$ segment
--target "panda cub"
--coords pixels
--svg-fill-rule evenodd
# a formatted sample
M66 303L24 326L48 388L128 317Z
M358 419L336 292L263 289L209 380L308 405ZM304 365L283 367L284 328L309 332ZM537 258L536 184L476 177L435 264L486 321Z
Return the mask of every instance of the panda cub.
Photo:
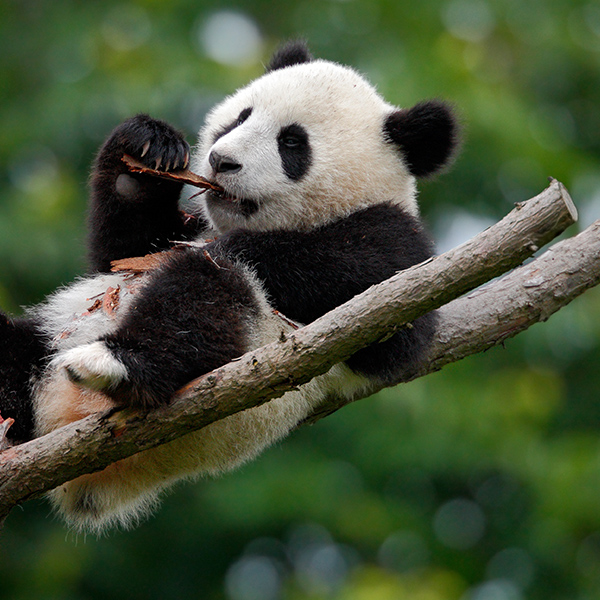
M450 161L456 146L457 124L449 107L434 100L404 110L390 105L354 70L325 60L314 60L303 43L291 42L275 53L264 75L220 103L209 114L192 154L182 135L165 123L141 114L116 127L100 150L92 172L89 217L90 274L51 296L44 304L30 309L24 319L10 319L0 312L0 414L16 421L8 433L11 443L23 442L95 412L118 406L151 409L165 404L187 382L281 336L291 327L278 313L300 324L309 323L371 286L432 256L432 244L419 218L415 180L436 173ZM426 351L435 330L435 315L428 314L384 341L361 351L304 386L266 404L235 415L162 446L120 461L100 472L79 477L49 493L53 505L72 527L94 531L134 524L154 507L161 490L179 479L222 472L243 463L286 434L331 394L350 398L368 393L374 384L395 384ZM182 183L129 172L121 159L125 152L152 168L171 171L187 166L226 191L198 196L192 216L178 210ZM169 250L176 240L208 241L161 254L160 267L141 275L111 271L111 261Z

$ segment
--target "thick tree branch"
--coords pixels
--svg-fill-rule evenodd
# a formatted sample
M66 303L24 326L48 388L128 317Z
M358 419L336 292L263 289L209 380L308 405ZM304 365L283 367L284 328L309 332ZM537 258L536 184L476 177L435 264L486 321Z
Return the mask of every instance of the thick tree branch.
M404 380L409 381L439 370L448 364L487 350L518 334L536 323L542 322L590 288L600 284L600 219L577 236L555 244L537 259L478 289L441 307L438 312L439 320L437 333L427 356ZM320 408L306 421L313 422L342 407L345 403L338 400L337 404L333 401Z
M458 248L398 274L282 340L259 349L194 381L179 392L169 407L143 414L127 410L91 416L32 441L9 449L0 454L0 521L15 505L82 474L98 470L119 459L171 440L241 410L258 405L328 370L331 366L369 344L386 337L418 316L447 303L468 291L520 264L574 221L576 212L564 187L554 181L550 187L534 199L519 205L501 221ZM562 276L569 291L557 296L550 286L542 283L543 275L531 275L501 292L507 278L495 282L467 298L443 308L440 329L429 361L413 377L420 376L464 355L483 350L534 321L543 319L584 289L599 281L597 227L559 245L529 265L539 265L540 273L566 257L566 262L546 282ZM523 307L533 300L542 307L536 314L515 315L513 326L506 329L502 323L520 301L515 296L540 292L540 298L524 300ZM467 309L481 316L492 307L497 319L481 326L484 332L481 336L476 326L461 329L460 313ZM580 265L574 270L571 253L581 241ZM570 285L582 272L587 282ZM505 298L494 305L487 300L494 295ZM337 408L327 405L315 418ZM559 301L553 305L550 296Z

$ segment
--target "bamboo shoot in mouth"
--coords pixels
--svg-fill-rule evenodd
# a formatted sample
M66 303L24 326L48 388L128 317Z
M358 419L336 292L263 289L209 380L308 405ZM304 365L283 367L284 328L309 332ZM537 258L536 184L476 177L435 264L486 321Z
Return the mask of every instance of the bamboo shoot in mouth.
M128 154L124 154L122 160L126 165L130 172L139 173L179 182L197 187L204 191L210 190L211 192L221 196L225 195L223 188L218 185L213 183L191 171L189 169L172 171L162 171L148 167Z

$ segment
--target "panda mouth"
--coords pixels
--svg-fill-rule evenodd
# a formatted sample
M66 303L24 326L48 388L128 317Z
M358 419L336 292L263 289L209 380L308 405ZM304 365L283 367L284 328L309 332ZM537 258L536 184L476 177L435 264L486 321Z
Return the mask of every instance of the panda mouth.
M208 196L219 205L234 209L237 212L241 213L244 217L248 217L256 213L259 209L259 202L253 199L246 198L237 196L224 189L222 190L211 190L208 192Z
M226 202L235 203L240 202L240 198L230 193L225 190L221 191L215 191L210 195L213 195L222 200Z

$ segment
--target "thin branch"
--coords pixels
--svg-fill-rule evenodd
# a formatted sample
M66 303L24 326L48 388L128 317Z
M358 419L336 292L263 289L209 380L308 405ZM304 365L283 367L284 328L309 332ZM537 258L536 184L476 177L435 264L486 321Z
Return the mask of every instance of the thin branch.
M456 249L397 274L387 281L371 288L344 305L279 341L252 352L192 382L177 394L170 406L148 413L126 410L91 416L0 454L0 521L14 505L55 487L82 474L99 470L117 460L168 441L239 411L258 405L326 371L334 364L349 357L359 349L386 337L405 324L518 265L561 232L576 219L576 212L566 190L559 182L553 182L548 189L532 200L520 204L503 220ZM444 335L443 327L438 334L438 344ZM484 340L481 347L489 347L490 341Z
M124 154L121 160L125 163L130 172L143 174L191 185L199 188L203 191L210 190L219 194L224 194L223 188L209 181L205 178L187 169L183 169L174 171L164 171L148 167L130 155Z

